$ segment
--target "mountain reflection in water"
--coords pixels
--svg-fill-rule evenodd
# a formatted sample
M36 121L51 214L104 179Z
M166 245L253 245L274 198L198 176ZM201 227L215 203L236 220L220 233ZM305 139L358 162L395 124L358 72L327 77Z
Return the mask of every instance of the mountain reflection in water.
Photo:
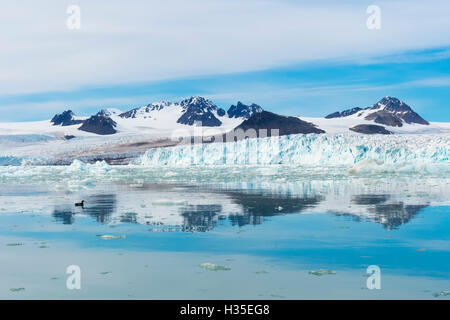
M86 198L85 202L90 204L81 210L83 211L76 211L73 204L69 205L56 206L54 210L53 215L56 221L65 224L73 224L75 215L82 213L89 216L94 218L96 222L103 223L107 223L111 222L111 217L116 211L116 194L97 194Z
M107 224L129 223L150 225L150 231L207 232L212 230L221 222L228 222L233 226L258 225L263 223L267 217L290 214L309 213L330 213L342 216L347 216L356 221L369 221L378 223L387 229L395 229L407 223L430 204L406 203L388 194L355 194L343 199L339 206L329 199L327 194L271 192L259 190L232 189L228 190L186 186L172 186L174 187L156 188L152 187L139 189L130 189L102 194L95 194L85 197L86 205L84 209L76 208L72 204L54 205L53 216L57 223L74 224L76 216L90 216L98 223ZM148 200L146 205L142 200L152 196L156 199L163 197L170 199L164 201ZM202 199L203 203L190 203L196 199ZM141 198L134 198L134 193L140 194ZM181 200L187 198L191 200Z

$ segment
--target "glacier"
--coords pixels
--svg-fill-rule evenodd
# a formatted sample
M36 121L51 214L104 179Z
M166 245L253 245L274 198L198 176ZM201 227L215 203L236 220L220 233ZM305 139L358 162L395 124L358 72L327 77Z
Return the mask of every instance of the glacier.
M438 164L444 166L449 166L450 142L450 134L427 135L379 135L367 136L343 134L331 135L303 134L285 136L242 140L238 142L181 145L173 147L157 148L149 150L135 160L134 164L145 166L181 166L216 165L270 165L275 164L308 166L323 165L330 165L351 166L358 170L358 165L384 165L388 166L409 165L430 165Z
M392 171L450 171L450 133L432 134L373 135L333 134L301 134L277 137L259 138L226 143L208 143L155 148L142 150L143 154L138 152L127 154L132 160L130 165L138 168L169 167L243 166L271 166L276 165L317 168L325 166L338 168L343 167L351 173L361 173L367 170ZM23 167L74 164L71 168L75 167L81 170L78 160L92 162L87 154L91 151L104 148L102 156L114 157L114 148L107 150L105 146L111 146L138 141L131 138L122 138L111 141L104 141L99 145L98 139L76 139L69 141L52 141L44 143L40 142L31 145L27 142L24 147L10 148L4 141L0 153L0 166L18 166ZM123 151L117 156L123 156Z

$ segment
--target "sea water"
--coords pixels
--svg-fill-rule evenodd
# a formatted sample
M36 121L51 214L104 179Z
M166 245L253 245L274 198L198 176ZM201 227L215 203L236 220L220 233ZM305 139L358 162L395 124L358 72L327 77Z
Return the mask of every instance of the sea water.
M0 297L6 299L336 299L350 298L363 299L448 299L450 286L450 177L445 162L425 167L401 165L387 168L376 162L362 161L356 165L310 166L277 164L265 165L202 165L185 167L138 165L110 166L105 163L87 164L77 161L69 166L0 166ZM68 266L78 266L81 271L79 289L70 290L67 285ZM380 289L369 289L367 268L374 265L380 268ZM85 199L84 209L73 205Z

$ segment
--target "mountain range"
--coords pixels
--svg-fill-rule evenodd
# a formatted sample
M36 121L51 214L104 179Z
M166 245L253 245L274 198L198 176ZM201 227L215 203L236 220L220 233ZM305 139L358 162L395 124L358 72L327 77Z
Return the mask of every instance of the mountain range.
M372 120L376 123L396 127L401 127L405 124L414 124L429 125L429 122L425 120L418 114L412 110L412 108L405 103L396 98L387 96L372 106L364 108L357 107L345 110L341 112L336 112L326 116L327 119L340 118L354 116L367 120Z
M349 123L347 130L365 134L393 134L392 129L412 125L428 126L429 122L424 119L409 106L397 98L386 96L370 107L355 107L327 115L323 121L318 118L306 122L298 117L289 117L266 111L256 104L247 105L239 101L236 105L231 105L227 112L207 99L197 95L175 103L165 101L153 103L124 112L117 109L103 109L96 114L88 118L77 117L72 111L68 110L54 116L51 120L52 125L61 127L78 126L78 130L101 135L109 135L124 131L126 127L132 124L136 127L150 126L156 129L172 129L185 126L190 127L196 126L246 130L251 129L278 129L280 135L284 135L300 133L325 133L329 124Z

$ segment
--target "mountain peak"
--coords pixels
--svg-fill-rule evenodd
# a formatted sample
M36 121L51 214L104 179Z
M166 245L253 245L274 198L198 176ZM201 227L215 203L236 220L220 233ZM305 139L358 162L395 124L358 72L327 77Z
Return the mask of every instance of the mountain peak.
M51 122L54 125L68 126L82 123L84 121L80 120L75 120L75 114L71 111L73 110L66 110L60 114L56 114L51 120Z
M97 114L92 116L88 119L84 121L83 125L78 129L82 131L103 135L107 135L114 134L118 131L116 129L117 123L109 117L104 115Z
M180 105L186 108L189 107L193 107L211 110L214 109L218 109L216 105L211 101L203 97L199 96L192 96L182 101L181 101Z
M348 109L341 112L335 112L326 116L325 118L328 119L346 117L352 115L364 109L360 108L361 107L353 107L355 108Z
M258 105L253 103L249 106L242 103L242 102L238 101L236 105L232 105L227 112L229 118L241 118L248 119L254 114L263 112L263 109Z
M118 109L114 108L106 108L101 110L96 114L110 117L108 116L118 115L122 114L122 111Z
M267 136L271 136L271 130L277 130L279 136L294 134L303 134L314 133L318 134L326 132L318 128L313 124L302 120L296 117L284 116L266 111L262 111L252 115L250 118L242 122L235 130L241 129L245 131L250 130L254 130L255 134L259 137L262 132L261 130L266 130Z
M411 107L402 101L394 97L392 97L386 96L378 102L377 103L373 105L371 109L381 109L393 112L408 112L412 111Z
M328 119L346 117L356 114L360 117L364 116L365 120L373 121L376 123L382 124L390 126L401 127L405 123L410 124L414 123L419 124L426 125L430 124L420 116L420 115L413 111L411 107L399 99L394 97L386 96L372 106L363 109L358 107L339 112L332 113L324 118Z
M221 117L225 115L225 110L217 107L214 103L207 99L203 97L198 96L194 96L187 99L183 100L180 104L184 111L183 115L177 120L177 124L178 123L189 125L194 125L195 122L201 122L203 126L209 126L209 127L222 125L222 122L216 117Z

